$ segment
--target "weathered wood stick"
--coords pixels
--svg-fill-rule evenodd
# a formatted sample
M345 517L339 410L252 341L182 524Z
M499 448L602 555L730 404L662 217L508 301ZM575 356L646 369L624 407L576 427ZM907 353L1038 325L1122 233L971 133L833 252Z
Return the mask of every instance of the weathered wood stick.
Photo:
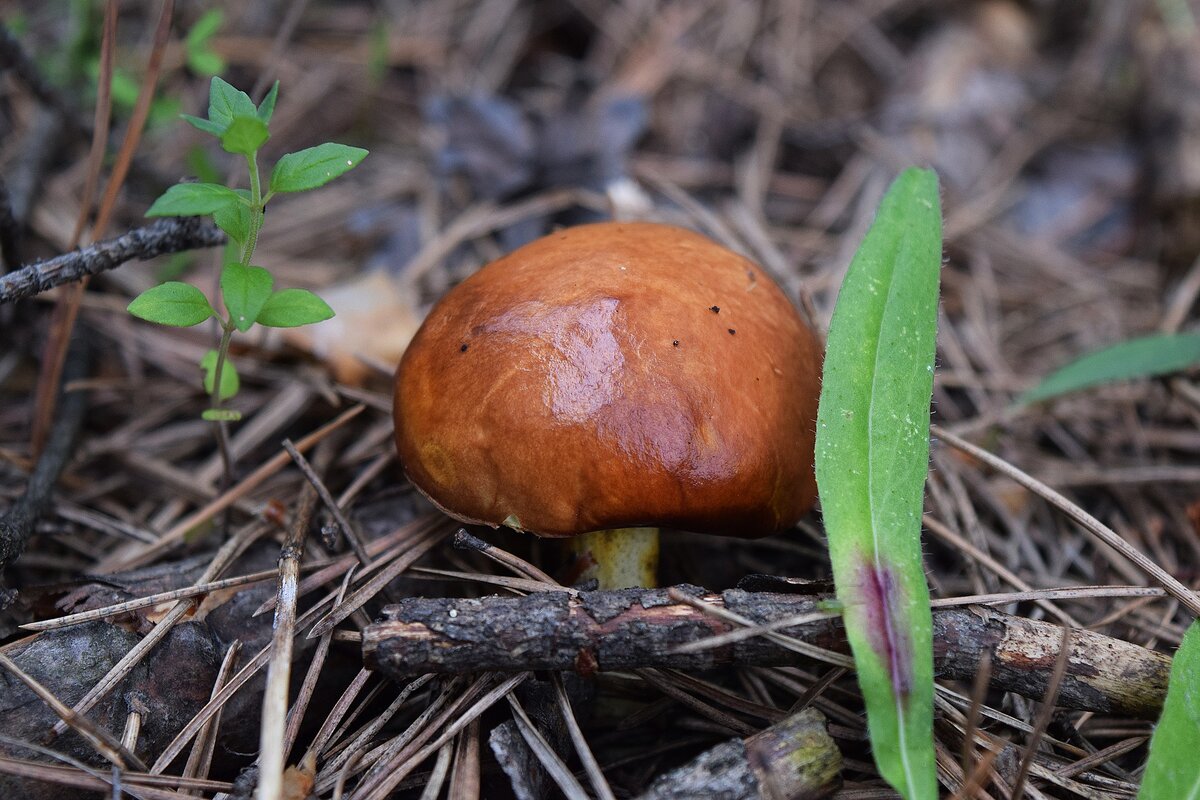
M727 664L774 666L798 663L799 655L760 635L696 653L676 653L678 646L730 631L733 626L692 606L671 601L665 589L582 592L541 592L518 598L493 596L479 599L411 598L383 609L384 619L363 631L363 655L369 666L398 678L431 672L448 673L483 671L574 670L585 675L600 671L645 668L705 669ZM1056 624L1011 616L980 605L962 608L940 608L933 610L935 667L941 678L972 679L986 653L992 662L991 687L1033 698L1043 697L1059 652L1061 628ZM1068 665L1057 702L1062 707L1154 719L1162 706L1171 662L1167 656L1133 644L1085 630L1073 630ZM676 589L761 624L801 615L821 613L818 597L732 590L714 595L686 585ZM839 620L828 618L779 630L785 635L828 650L848 652Z
M733 739L709 749L685 765L659 776L637 800L682 800L699 797L719 797L734 800L761 800L773 798L801 798L813 800L830 796L841 786L842 755L826 729L824 716L810 707L744 739Z

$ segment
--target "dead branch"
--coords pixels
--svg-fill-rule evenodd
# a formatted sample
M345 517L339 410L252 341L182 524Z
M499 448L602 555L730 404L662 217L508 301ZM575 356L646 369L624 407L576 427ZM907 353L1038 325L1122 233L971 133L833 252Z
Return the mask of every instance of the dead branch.
M53 489L63 469L73 453L75 438L81 426L87 405L87 393L83 391L67 392L59 408L57 419L46 447L32 470L25 491L0 518L0 571L21 555L39 520L48 507ZM89 348L86 335L74 337L67 359L64 375L67 381L86 377L89 360Z
M771 666L795 664L798 654L762 635L695 652L678 652L679 646L731 631L734 626L687 604L672 602L665 589L582 592L541 592L518 598L493 596L479 599L411 598L384 609L384 619L363 632L363 652L368 665L398 678L426 673L451 673L485 671L574 670L582 674L649 667L700 670L728 664ZM991 687L1033 698L1043 698L1061 646L1060 625L1012 616L982 606L934 609L935 667L940 678L972 679L984 657L992 659ZM1171 660L1166 656L1123 641L1084 630L1074 630L1058 701L1062 707L1154 718L1165 695ZM803 615L820 615L819 598L733 589L716 595L688 586L673 589L762 625ZM838 620L827 618L781 628L777 632L803 643L839 653L849 652Z
M810 707L744 739L733 739L709 749L690 762L657 778L645 793L638 796L638 800L681 800L694 797L713 796L751 800L762 798L802 798L814 800L829 796L841 786L842 755L826 730L825 717Z
M225 235L213 224L200 218L166 218L71 253L26 266L0 277L0 304L21 300L58 286L115 268L133 259L145 260L160 255L220 245L225 242Z

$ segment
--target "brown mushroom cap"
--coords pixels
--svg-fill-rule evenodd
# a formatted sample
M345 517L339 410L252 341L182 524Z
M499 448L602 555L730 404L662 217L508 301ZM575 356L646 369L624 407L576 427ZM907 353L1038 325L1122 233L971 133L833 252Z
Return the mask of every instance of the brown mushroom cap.
M791 527L816 501L813 458L821 357L820 343L776 284L754 263L689 230L651 223L601 223L566 229L535 241L490 264L449 292L433 309L404 354L397 372L394 405L398 451L409 479L444 510L461 520L514 527L554 538L627 526L652 526L739 536L763 536Z

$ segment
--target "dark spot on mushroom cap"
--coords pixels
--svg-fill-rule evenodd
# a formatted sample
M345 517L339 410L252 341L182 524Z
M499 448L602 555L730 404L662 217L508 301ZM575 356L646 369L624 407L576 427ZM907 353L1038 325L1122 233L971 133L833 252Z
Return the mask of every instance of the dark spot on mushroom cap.
M736 330L731 328L727 330L730 335L734 335L736 334Z
M673 339L672 344L674 347L678 347L679 345L679 340L674 340Z
M463 343L460 347L460 352L465 352L467 351L469 346L467 343Z
M714 305L710 307L710 309L713 313L719 313L720 311L720 307L716 305Z

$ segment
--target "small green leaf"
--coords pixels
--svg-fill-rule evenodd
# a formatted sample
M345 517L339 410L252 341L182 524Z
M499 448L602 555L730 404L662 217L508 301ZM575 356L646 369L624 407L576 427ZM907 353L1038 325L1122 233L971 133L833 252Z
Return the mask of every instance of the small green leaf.
M256 108L246 93L239 90L219 77L215 76L211 79L208 115L209 120L221 126L222 130L228 127L236 116L248 116L252 117L256 115Z
M816 474L837 592L866 707L872 751L881 775L907 800L932 800L938 796L932 728L933 674L931 609L921 550L921 519L929 454L929 426L942 246L937 176L931 171L909 168L892 183L842 283L829 329L817 421Z
M318 296L306 290L293 288L278 291L268 299L257 316L257 322L263 326L284 328L301 326L326 320L334 316L333 310Z
M181 114L180 117L197 129L201 131L215 136L220 137L224 131L224 127L218 124L206 119L187 114Z
M211 76L224 71L226 64L225 60L211 50L202 50L188 54L187 61L189 69L198 75Z
M190 327L205 321L216 313L205 296L198 288L186 283L175 281L169 281L143 292L128 305L127 310L136 317L160 324L178 327Z
M228 205L243 203L240 197L234 190L218 184L198 183L180 183L172 186L152 204L144 216L151 217L184 216L199 216L211 214Z
M227 263L222 270L220 281L223 298L231 319L237 330L244 333L253 325L267 300L271 297L273 285L273 277L266 269L256 266L245 266L236 261Z
M209 421L237 421L242 419L242 413L232 409L218 409L210 408L202 412L202 419Z
M176 97L156 97L151 103L147 125L154 128L160 128L166 125L173 124L181 115L181 103Z
M223 182L224 177L217 168L205 147L195 144L188 147L184 157L184 162L189 173L197 177L200 182L219 184Z
M229 153L248 155L254 153L268 140L269 136L267 125L255 116L236 116L220 137L222 148Z
M1164 708L1151 740L1149 757L1138 796L1139 800L1200 800L1200 717L1200 621L1194 621L1186 633L1173 659Z
M224 401L236 395L240 387L240 378L230 358L226 357L222 364L220 400ZM212 394L218 355L217 350L208 350L200 361L200 366L204 372L203 384L205 393Z
M274 167L270 182L270 190L274 192L297 192L319 187L355 167L368 154L368 150L332 143L326 143L281 157Z
M234 203L219 209L213 213L214 223L234 241L240 245L245 242L250 230L252 211L245 203Z
M218 31L223 20L223 12L219 9L211 9L199 18L189 31L184 41L187 65L196 74L209 76L216 75L225 69L225 61L210 48L211 37Z
M212 37L219 29L223 21L224 13L219 9L210 9L201 16L190 28L185 38L185 47L194 48L202 46L208 43Z
M1046 377L1034 388L1021 395L1016 402L1022 405L1040 401L1063 394L1112 382L1164 375L1183 370L1200 363L1200 333L1154 335L1133 339L1087 354Z
M257 117L265 124L269 124L274 111L277 99L280 81L276 80L267 94L259 105L257 111Z

